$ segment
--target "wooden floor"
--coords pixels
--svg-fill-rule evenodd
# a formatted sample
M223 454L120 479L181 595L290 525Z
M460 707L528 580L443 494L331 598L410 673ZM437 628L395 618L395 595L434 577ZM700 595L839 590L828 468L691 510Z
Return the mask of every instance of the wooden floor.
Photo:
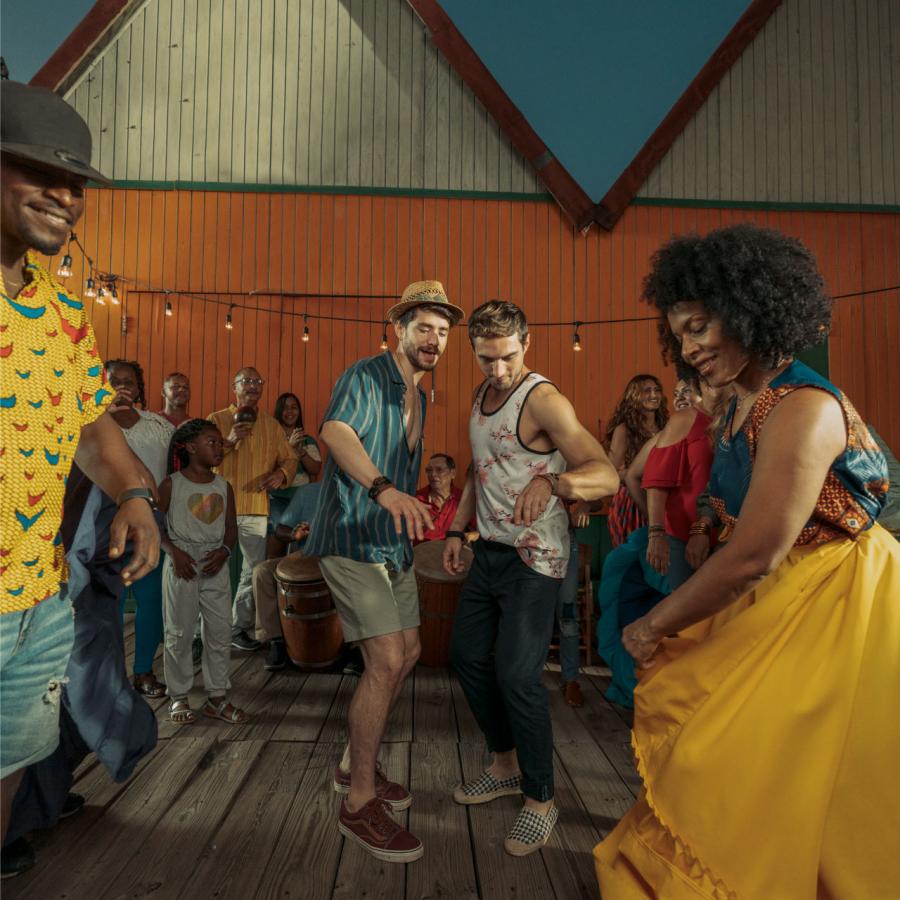
M264 671L262 654L234 653L231 698L253 715L251 721L240 727L202 719L189 726L173 726L166 718L165 701L156 701L160 742L127 783L116 786L91 756L78 772L74 789L86 796L86 808L51 831L32 835L39 865L23 876L3 883L3 900L63 898L93 900L104 898L298 898L302 900L452 898L569 900L598 897L590 850L631 804L640 783L632 764L626 713L604 700L605 677L599 668L583 678L587 703L576 711L564 704L556 673L547 670L555 735L556 800L561 817L547 848L529 857L515 860L504 853L501 843L522 801L509 796L486 806L465 808L451 801L452 786L479 773L484 763L483 741L457 684L446 671L419 667L407 682L386 735L381 758L391 778L410 784L415 803L402 819L425 844L425 857L409 866L381 863L342 838L336 827L338 800L330 785L332 772L345 740L345 714L357 680L351 676ZM195 708L203 699L199 690L191 699Z

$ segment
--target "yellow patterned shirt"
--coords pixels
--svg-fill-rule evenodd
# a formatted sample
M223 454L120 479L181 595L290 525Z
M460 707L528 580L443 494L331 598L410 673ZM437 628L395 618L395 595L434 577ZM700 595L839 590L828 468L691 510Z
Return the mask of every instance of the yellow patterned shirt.
M82 304L28 254L27 269L32 278L15 298L0 294L0 510L0 615L25 610L57 593L66 576L64 551L59 533L66 480L79 442L81 428L97 419L111 400L95 338Z

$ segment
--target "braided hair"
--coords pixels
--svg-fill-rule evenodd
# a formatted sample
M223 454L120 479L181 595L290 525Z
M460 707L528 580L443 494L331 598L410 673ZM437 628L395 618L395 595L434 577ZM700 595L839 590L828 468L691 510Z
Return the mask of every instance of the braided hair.
M196 418L186 421L177 428L171 438L167 455L167 475L187 467L190 461L190 455L187 450L187 444L197 439L203 431L210 430L218 431L217 426L211 421L201 418Z
M146 408L145 390L143 369L136 360L116 359L106 361L104 366L107 378L115 367L123 366L131 368L134 373L138 388L138 396L134 399L135 405L139 405L142 409Z

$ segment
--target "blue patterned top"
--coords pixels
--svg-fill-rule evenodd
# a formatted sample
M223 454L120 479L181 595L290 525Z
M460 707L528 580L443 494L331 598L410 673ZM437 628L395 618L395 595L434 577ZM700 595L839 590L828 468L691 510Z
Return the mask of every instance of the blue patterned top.
M323 421L341 421L353 428L374 465L401 491L412 495L416 492L422 454L422 435L410 453L403 420L406 389L404 378L391 352L364 359L349 367L338 380ZM330 454L324 468L318 507L304 551L311 556L337 555L363 562L391 564L397 570L406 570L413 562L412 544L406 534L397 535L392 515L368 497L366 489L337 466ZM426 412L426 396L419 388L423 434Z
M736 400L732 402L726 417L726 425L717 444L709 482L710 501L726 528L726 536L737 521L750 484L759 436L765 420L781 399L799 388L812 387L828 392L837 399L843 409L848 435L847 447L831 466L812 515L795 541L795 545L820 544L841 537L855 537L872 526L885 504L889 484L886 460L853 406L844 394L826 379L800 361L795 361L770 383L757 399L739 432L729 440L730 426L736 410Z

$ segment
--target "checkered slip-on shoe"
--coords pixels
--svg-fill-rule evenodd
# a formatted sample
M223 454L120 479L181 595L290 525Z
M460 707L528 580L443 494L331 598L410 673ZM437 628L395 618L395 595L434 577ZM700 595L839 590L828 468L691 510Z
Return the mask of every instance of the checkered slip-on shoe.
M474 781L460 785L454 791L453 798L457 803L468 805L487 803L503 796L521 794L521 776L518 775L503 779L498 779L485 770L479 778Z
M504 842L504 848L511 856L525 856L539 849L545 845L559 816L558 808L554 805L545 816L527 807L522 808Z

